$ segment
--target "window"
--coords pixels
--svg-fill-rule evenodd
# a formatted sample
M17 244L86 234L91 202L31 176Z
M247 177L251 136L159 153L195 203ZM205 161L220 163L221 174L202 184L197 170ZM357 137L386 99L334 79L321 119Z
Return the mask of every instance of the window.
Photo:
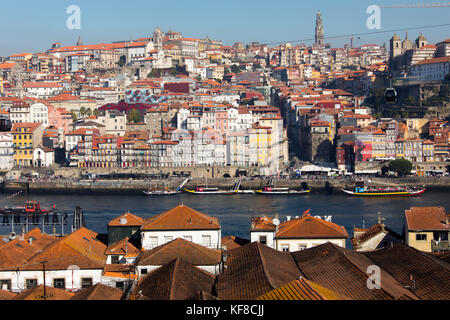
M158 246L158 237L149 237L149 240L150 248L154 248Z
M416 234L416 240L419 241L426 241L427 237L427 235L425 234Z
M283 252L289 252L289 245L281 245L281 248Z
M30 289L36 287L37 287L37 279L26 279L25 285L26 287L26 289Z
M92 287L93 282L92 278L82 278L81 281L81 287L82 289Z
M299 252L300 251L306 249L307 247L307 245L305 244L299 244L298 247Z
M184 239L188 241L191 241L192 243L192 236L186 235L182 237L184 238Z
M116 288L121 289L119 290L124 290L124 281L119 281L117 282L116 283Z
M56 278L58 279L53 279L53 287L56 288L63 289L67 288L65 286L65 279L63 278Z
M262 244L267 245L267 236L260 236L259 238L259 242Z
M167 243L173 240L173 236L166 236L164 237L165 243Z
M141 274L147 274L147 270L148 269L145 268L141 269Z
M11 290L11 280L0 280L0 289L3 290Z
M211 247L211 236L209 235L202 235L202 245L206 247Z

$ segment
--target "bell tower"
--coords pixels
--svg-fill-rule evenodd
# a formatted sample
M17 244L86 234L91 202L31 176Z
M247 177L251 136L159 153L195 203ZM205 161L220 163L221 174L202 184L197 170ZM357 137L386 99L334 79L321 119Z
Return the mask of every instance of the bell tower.
M324 43L324 30L322 24L322 19L321 15L320 10L319 10L316 17L315 37L315 44L318 45L323 45Z

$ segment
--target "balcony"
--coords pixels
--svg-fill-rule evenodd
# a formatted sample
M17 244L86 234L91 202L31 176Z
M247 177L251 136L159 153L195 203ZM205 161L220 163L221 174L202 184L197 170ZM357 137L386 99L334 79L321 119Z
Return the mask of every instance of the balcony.
M432 252L438 252L449 251L450 249L450 242L448 241L440 241L432 240L431 245Z

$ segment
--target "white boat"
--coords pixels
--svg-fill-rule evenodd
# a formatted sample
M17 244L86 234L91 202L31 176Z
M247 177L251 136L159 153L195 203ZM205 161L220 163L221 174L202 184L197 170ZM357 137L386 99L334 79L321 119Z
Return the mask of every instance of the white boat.
M169 190L156 190L152 191L142 191L147 195L157 195L161 196L168 195L174 195L179 193L179 191Z

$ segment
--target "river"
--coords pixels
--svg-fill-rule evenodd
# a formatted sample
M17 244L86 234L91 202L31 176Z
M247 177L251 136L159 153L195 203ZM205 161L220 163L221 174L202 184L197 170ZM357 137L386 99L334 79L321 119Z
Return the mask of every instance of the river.
M343 194L325 194L321 193L296 196L267 196L246 194L238 195L200 195L182 194L166 197L139 195L126 196L98 195L78 195L74 196L66 195L21 195L8 199L6 194L0 195L0 203L2 207L23 205L26 200L36 200L41 202L43 206L50 208L54 203L59 210L72 214L76 206L80 206L84 212L86 227L98 233L106 233L108 222L128 211L143 218L147 218L172 208L182 203L194 209L218 218L222 227L222 236L233 235L244 238L249 239L250 217L255 216L267 215L274 216L277 212L282 222L288 217L301 216L305 210L310 209L311 215L326 216L332 216L332 222L345 226L350 237L354 227L369 227L377 222L377 213L380 212L386 226L401 234L404 226L404 211L414 206L442 206L448 211L450 207L450 198L448 192L436 191L430 191L418 197L396 198L362 198L350 197ZM0 232L4 235L11 231L11 227L0 226ZM16 232L21 231L20 227L16 227Z

